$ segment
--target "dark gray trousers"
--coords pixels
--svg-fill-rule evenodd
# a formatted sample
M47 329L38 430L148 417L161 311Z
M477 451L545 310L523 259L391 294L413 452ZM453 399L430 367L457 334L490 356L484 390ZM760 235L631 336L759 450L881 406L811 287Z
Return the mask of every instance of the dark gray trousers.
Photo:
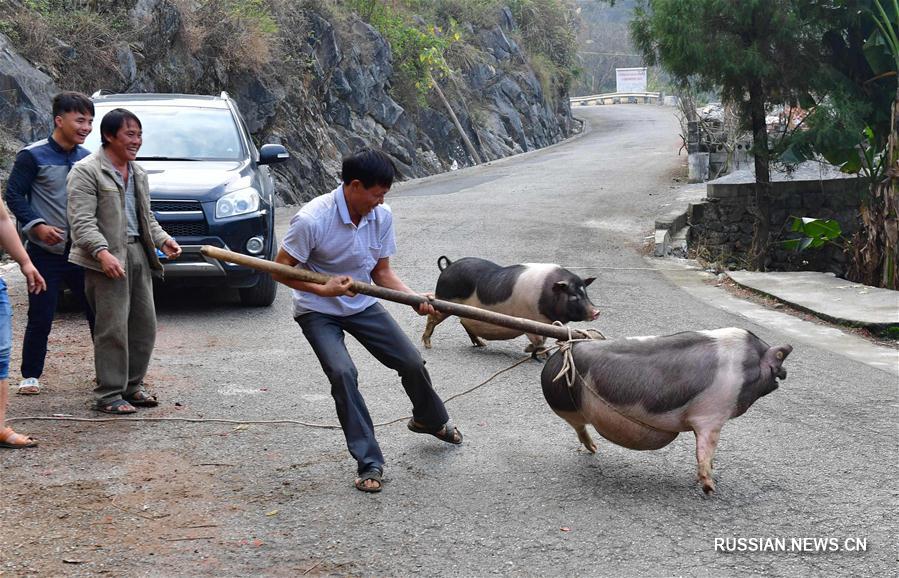
M422 356L382 305L376 303L362 312L344 317L335 316L314 312L304 314L295 318L318 358L331 384L331 392L350 453L357 461L359 474L370 468L383 468L384 459L375 437L373 425L364 400L358 388L358 371L348 353L344 340L344 331L353 336L382 364L398 372L403 386L412 403L413 418L428 428L439 429L449 418L443 403L433 388Z
M156 338L156 320L151 273L146 254L140 241L127 244L127 263L122 263L126 273L125 279L110 279L101 271L85 269L85 288L88 302L95 313L94 340L95 369L98 382L94 390L97 403L104 405L121 398L133 396L140 388L148 367Z

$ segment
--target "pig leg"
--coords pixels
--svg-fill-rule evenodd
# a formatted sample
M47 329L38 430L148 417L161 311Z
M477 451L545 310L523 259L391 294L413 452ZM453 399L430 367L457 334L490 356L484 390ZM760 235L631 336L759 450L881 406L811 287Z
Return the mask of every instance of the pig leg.
M525 353L531 353L535 359L546 359L548 356L548 351L544 346L546 339L544 336L533 334L526 334L531 343L525 348Z
M579 440L590 453L596 453L597 447L594 441L586 428L586 423L579 412L565 411L554 409L555 413L567 422L575 431Z
M703 491L708 494L715 491L715 484L712 475L712 462L715 450L719 439L720 431L720 427L709 430L693 430L696 437L696 452L698 468L698 480L702 483Z
M477 335L470 330L464 323L462 323L463 327L468 335L472 342L473 346L478 347L486 347L486 342Z
M431 349L431 337L436 326L440 323L445 320L447 316L438 312L434 314L429 314L425 330L422 336L422 341L426 349Z
M589 452L595 454L598 448L587 430L585 425L582 424L578 426L573 426L577 434L579 440Z

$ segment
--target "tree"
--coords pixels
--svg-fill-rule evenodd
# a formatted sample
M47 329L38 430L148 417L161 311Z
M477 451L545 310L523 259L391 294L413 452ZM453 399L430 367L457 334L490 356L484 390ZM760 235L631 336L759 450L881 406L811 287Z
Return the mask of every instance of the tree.
M899 83L896 78L899 67L899 0L819 0L806 2L804 9L818 25L821 45L819 74L813 79L815 103L806 119L806 130L795 133L787 139L783 157L788 161L800 161L820 155L846 172L865 176L870 182L870 193L860 207L861 229L847 244L851 264L847 276L854 281L895 289L899 288L899 221L896 214L899 209L899 150L897 146L897 111L899 107Z
M769 241L770 167L771 154L765 120L767 105L805 100L814 61L796 56L813 53L803 48L812 45L813 35L790 1L752 0L640 0L631 27L633 40L649 65L659 64L681 83L693 83L703 89L719 89L723 100L737 105L745 128L751 131L753 138L756 186L754 236L749 256L751 264L758 269L764 269L766 252Z
M860 208L862 229L849 243L850 261L849 278L863 283L899 288L899 173L897 141L897 111L899 107L899 0L690 0L643 0L632 26L635 40L649 62L661 64L680 82L721 89L723 98L738 104L754 139L756 178L756 229L750 256L753 265L763 269L768 236L769 163L773 158L787 163L822 157L849 173L861 174L870 179L871 191ZM772 148L765 130L764 111L768 104L798 104L809 111L801 130L788 134Z

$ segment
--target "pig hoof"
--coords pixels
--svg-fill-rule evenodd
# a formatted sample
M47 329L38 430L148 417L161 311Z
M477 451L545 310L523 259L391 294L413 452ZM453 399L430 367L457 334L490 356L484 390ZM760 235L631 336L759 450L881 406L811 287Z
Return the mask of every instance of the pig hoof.
M430 340L422 339L423 346L427 349L431 349L431 342Z
M703 482L703 490L706 495L710 494L715 492L715 485L713 481L707 481Z
M546 361L549 357L549 350L543 346L536 348L532 346L525 347L525 353L530 353L532 358L539 361Z
M590 435L585 428L576 429L577 434L579 440L582 444L590 453L595 454L597 451L597 447L595 443Z

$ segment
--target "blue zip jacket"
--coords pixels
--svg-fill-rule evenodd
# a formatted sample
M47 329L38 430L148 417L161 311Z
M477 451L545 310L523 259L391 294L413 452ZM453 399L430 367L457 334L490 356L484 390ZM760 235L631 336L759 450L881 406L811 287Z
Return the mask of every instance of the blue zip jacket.
M69 238L69 228L66 214L67 200L66 178L74 163L90 154L89 150L82 146L78 145L70 151L64 151L51 136L26 146L18 152L8 180L5 199L9 208L15 216L22 231L27 236L27 241L55 254L64 254ZM45 245L32 232L33 227L42 223L56 227L63 231L63 241L54 245Z

